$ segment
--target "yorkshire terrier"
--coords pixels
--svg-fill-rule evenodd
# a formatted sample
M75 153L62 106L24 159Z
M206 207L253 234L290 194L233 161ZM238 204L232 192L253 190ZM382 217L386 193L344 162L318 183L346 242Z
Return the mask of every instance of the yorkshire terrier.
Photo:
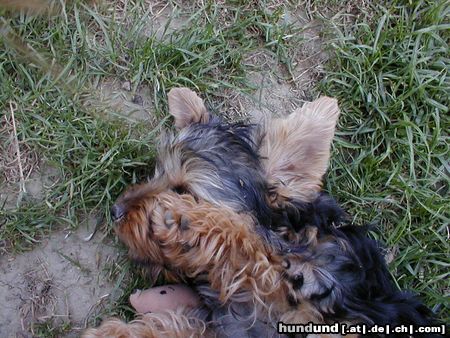
M305 105L285 118L273 118L261 124L226 123L208 113L202 100L188 88L176 88L169 91L169 111L175 120L176 134L168 132L161 137L154 177L145 183L129 187L110 209L118 236L128 247L131 258L148 266L154 277L163 274L167 281L182 281L193 286L205 304L196 308L182 307L174 311L147 314L128 324L115 320L105 321L99 328L86 331L83 337L186 337L190 336L247 337L284 336L275 329L278 322L299 324L343 322L349 324L364 323L370 325L429 324L431 312L411 294L396 290L377 243L366 235L367 228L347 224L344 212L331 197L321 193L322 178L326 171L339 110L335 99L324 97Z

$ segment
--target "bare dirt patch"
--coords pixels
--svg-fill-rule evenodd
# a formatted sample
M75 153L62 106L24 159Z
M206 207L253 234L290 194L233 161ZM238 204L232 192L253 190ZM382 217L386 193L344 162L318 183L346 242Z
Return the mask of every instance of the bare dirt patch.
M316 98L318 94L314 89L323 76L324 70L323 66L328 59L328 55L324 49L323 24L318 20L311 20L305 11L298 9L294 11L285 8L282 18L283 22L293 26L296 31L295 35L296 47L290 49L291 53L288 57L291 69L281 63L276 53L266 48L262 48L245 56L244 62L254 70L247 73L247 80L256 89L252 94L247 94L230 89L227 95L227 103L220 109L220 113L232 119L249 117L257 122L266 117L284 115L288 114L305 103Z
M90 100L90 104L103 110L108 109L108 114L113 117L126 119L131 123L135 123L141 121L145 121L152 125L156 122L156 117L153 115L154 105L149 88L145 86L141 86L135 90L133 90L131 81L123 81L121 82L115 79L108 79L101 82L97 87L96 95L94 95L95 99ZM110 109L104 108L109 107Z
M39 246L32 251L19 255L6 255L0 256L0 301L3 305L0 311L0 331L3 337L30 336L36 334L39 329L39 324L50 323L52 328L65 327L66 333L71 332L70 336L79 336L89 317L102 309L102 306L114 299L113 284L106 280L104 270L106 266L117 258L117 250L110 244L104 244L99 238L95 238L88 242L84 239L89 233L80 227L77 231L73 232L67 230L54 233Z

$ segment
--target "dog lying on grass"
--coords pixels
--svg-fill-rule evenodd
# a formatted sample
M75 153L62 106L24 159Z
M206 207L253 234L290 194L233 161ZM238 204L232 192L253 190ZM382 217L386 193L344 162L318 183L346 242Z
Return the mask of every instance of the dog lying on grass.
M366 236L366 228L346 224L343 211L331 197L321 193L321 181L328 164L331 144L339 113L336 100L323 97L295 111L285 118L273 119L261 125L226 123L209 114L200 98L188 88L176 88L169 93L169 113L174 116L178 134L168 133L161 137L155 175L148 182L129 187L118 199L111 210L119 238L127 245L131 258L147 266L155 278L161 274L168 280L191 284L203 301L202 305L146 314L129 324L116 320L105 321L99 328L86 331L84 337L179 337L198 336L247 337L284 336L275 329L278 322L299 324L335 322L396 325L405 324L426 325L430 323L430 311L412 295L396 289L376 242Z

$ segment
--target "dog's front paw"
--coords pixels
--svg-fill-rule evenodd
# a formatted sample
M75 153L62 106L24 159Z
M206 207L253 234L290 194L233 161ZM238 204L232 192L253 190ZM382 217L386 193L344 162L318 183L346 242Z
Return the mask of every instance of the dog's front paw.
M192 248L191 241L192 233L190 225L191 225L191 221L187 216L172 210L164 210L159 218L160 222L155 223L153 226L153 234L158 241L166 250L170 250L171 253L178 252L186 252L188 248Z
M331 300L333 292L338 282L334 278L326 269L317 265L315 261L306 255L300 254L291 254L286 256L282 264L285 270L284 275L290 287L290 300L296 303L300 303L304 301L319 303L329 303Z
M187 216L179 214L175 214L171 211L167 211L164 216L164 220L165 226L169 229L173 227L174 226L178 228L179 230L183 231L188 229L189 227L190 221L187 217Z
M179 214L174 212L170 210L169 210L165 212L164 217L164 225L165 225L167 229L172 229L170 228L175 227L181 230L187 230L189 227L190 222L188 218L184 215Z

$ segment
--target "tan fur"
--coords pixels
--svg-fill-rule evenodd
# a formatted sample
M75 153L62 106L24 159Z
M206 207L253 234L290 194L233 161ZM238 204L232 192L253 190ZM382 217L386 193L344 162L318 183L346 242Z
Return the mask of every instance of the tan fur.
M276 194L283 198L295 198L304 201L311 201L321 189L322 177L326 171L330 155L330 149L339 112L337 100L327 97L322 97L310 103L306 103L302 108L296 110L286 118L274 119L267 122L261 149L261 154L268 181L277 187Z
M225 206L218 207L202 201L197 202L191 195L179 195L172 193L165 193L156 196L162 208L156 211L154 231L155 236L161 244L164 257L174 267L182 270L188 277L194 277L203 273L207 273L209 282L213 289L220 291L219 300L225 303L237 290L250 290L259 296L272 295L280 286L281 258L275 254L272 248L264 243L260 236L253 231L253 221L250 216L237 214ZM167 222L179 225L167 227ZM181 224L187 228L183 230L179 228ZM165 214L160 213L164 210Z
M198 337L215 337L207 328L205 323L191 314L190 308L179 308L174 311L167 311L159 313L151 313L145 314L133 321L127 324L117 319L110 319L102 323L102 325L96 329L90 329L84 332L81 338L104 338L108 337L125 338L152 338L171 337L175 338Z
M261 295L271 294L280 286L281 258L275 254L272 248L264 243L260 236L253 229L253 221L250 216L237 214L231 209L225 206L218 207L204 201L197 201L190 195L179 195L170 191L147 196L135 210L129 211L127 216L117 226L116 231L121 239L129 248L132 257L162 265L168 265L175 271L180 270L184 276L193 277L208 272L208 279L214 289L220 292L220 300L226 302L238 289L251 290ZM151 182L141 188L149 189Z
M209 121L209 114L204 105L203 100L199 98L195 92L187 88L172 88L168 94L169 113L175 118L175 126L177 129L181 129L193 123L205 123Z
M322 323L323 318L320 313L315 307L310 304L306 302L306 303L300 305L296 308L292 310L284 312L279 320L284 323L305 324L311 322L318 323Z
M117 231L119 236L129 247L131 256L162 266L169 266L171 271L177 271L179 275L191 277L205 276L211 288L219 293L218 300L224 304L238 294L241 301L244 293L249 301L255 304L255 317L275 323L280 320L290 323L306 324L311 321L317 323L323 322L320 312L308 302L307 296L315 291L314 266L307 262L301 261L301 257L289 257L292 266L287 271L293 275L296 271L303 273L305 280L305 298L300 295L283 276L286 270L283 266L283 258L256 233L254 228L255 224L251 216L235 213L230 207L213 205L186 194L180 195L170 191L159 192L159 183L150 182L139 187L143 192L134 189L128 193L128 197L144 197L140 206L128 212L129 216L118 223ZM97 329L87 331L86 338L107 336L118 337L149 337L164 336L168 331L172 337L190 336L197 337L197 327L192 331L187 331L185 316L181 313L147 315L129 324L114 320L107 321ZM317 232L312 229L305 229L305 236L309 244L313 246L317 244ZM301 302L296 305L289 305L288 296ZM164 317L164 326L158 319L160 315ZM155 188L155 194L150 190Z

